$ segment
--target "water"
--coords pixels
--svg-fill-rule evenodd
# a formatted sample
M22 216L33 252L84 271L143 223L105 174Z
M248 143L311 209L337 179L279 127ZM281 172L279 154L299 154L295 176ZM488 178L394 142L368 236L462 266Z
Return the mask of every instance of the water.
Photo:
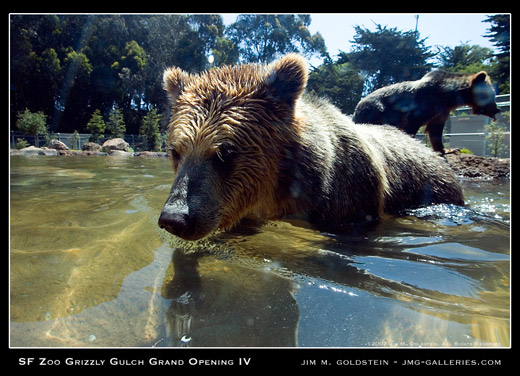
M510 347L510 191L508 182L463 182L468 208L439 205L413 211L403 217L388 217L371 228L347 228L340 233L320 233L303 223L277 221L261 226L247 222L231 234L219 234L199 243L186 243L159 229L156 222L173 180L168 161L164 158L12 156L10 170L10 345L16 347L133 347L201 346L402 347Z

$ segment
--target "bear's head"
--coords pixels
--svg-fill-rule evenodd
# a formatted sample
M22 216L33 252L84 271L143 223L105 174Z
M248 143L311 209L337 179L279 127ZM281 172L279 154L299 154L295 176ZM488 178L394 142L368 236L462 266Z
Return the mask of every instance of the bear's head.
M306 59L296 54L290 54L269 65L249 65L227 66L210 70L196 75L189 74L178 68L171 68L164 71L163 81L172 105L172 113L169 124L168 151L175 177L170 194L161 213L158 225L171 233L187 240L200 239L219 229L230 229L247 215L255 215L262 219L276 215L277 186L279 182L278 173L286 145L298 131L298 121L295 116L295 106L306 85L308 73Z
M500 112L495 102L495 93L489 75L485 71L481 71L473 76L471 81L472 95L473 95L472 102L472 108L474 114L484 115L494 119L496 114Z

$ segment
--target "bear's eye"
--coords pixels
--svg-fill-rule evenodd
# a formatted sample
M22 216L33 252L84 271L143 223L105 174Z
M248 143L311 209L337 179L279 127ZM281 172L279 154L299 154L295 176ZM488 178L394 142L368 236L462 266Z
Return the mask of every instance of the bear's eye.
M228 163L232 161L236 154L234 147L230 144L223 144L221 145L220 145L216 152L216 157L220 162L224 163Z
M168 156L169 156L172 161L177 161L180 159L180 155L176 150L176 149L171 146L170 145L167 149Z

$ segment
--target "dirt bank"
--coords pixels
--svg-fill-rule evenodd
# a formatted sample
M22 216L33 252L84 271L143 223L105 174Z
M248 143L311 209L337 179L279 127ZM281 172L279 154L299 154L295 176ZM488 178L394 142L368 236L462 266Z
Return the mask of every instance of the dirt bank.
M451 167L458 176L465 178L470 178L490 180L497 179L510 179L510 158L501 158L485 157L467 154L463 154L457 151L458 152L449 153L445 155L446 158Z

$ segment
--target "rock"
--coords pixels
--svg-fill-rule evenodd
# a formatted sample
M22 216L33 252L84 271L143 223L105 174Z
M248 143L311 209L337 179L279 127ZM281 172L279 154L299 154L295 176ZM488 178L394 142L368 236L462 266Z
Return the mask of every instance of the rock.
M82 150L85 151L100 151L102 147L102 146L96 143L92 142L87 142L82 146Z
M23 152L21 150L15 149L10 149L10 156L21 155L23 155Z
M129 144L121 138L114 138L108 140L104 142L102 146L102 150L109 153L110 152L114 150L117 150L127 152L129 151Z
M34 146L29 146L29 147L19 150L19 153L13 154L11 155L59 155L59 154L58 150L54 149L46 148L38 148Z
M110 156L133 156L133 153L127 152L128 151L118 150L112 150L108 152L109 157Z
M62 142L56 139L52 139L49 143L49 148L57 150L69 150L69 148Z

